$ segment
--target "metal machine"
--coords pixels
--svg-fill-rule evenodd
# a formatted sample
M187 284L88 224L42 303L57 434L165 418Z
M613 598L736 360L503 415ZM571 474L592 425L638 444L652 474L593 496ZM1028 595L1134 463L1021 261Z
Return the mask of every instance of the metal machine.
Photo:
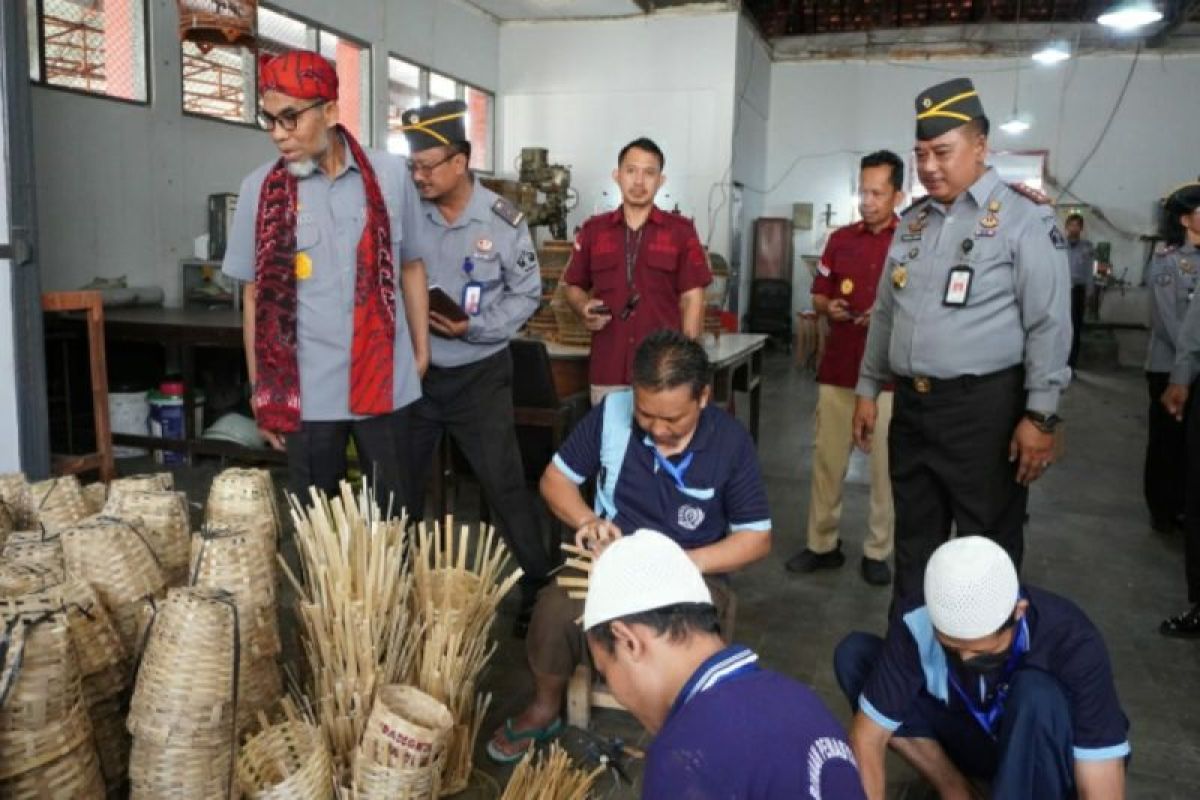
M567 213L575 207L578 201L577 192L570 187L571 175L569 166L549 163L548 149L531 147L522 149L519 158L519 180L488 178L481 179L483 185L517 205L525 214L527 223L531 229L542 224L549 227L552 239L567 239Z

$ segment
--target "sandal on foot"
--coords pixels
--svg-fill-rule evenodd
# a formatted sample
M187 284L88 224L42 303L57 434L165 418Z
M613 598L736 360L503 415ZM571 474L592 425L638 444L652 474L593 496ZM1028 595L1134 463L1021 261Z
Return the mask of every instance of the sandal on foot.
M1160 625L1159 632L1165 636L1179 638L1200 638L1200 605L1196 605L1188 612L1164 620Z
M505 721L501 734L507 742L512 743L528 742L529 744L514 753L506 753L495 746L494 738L487 743L486 752L493 761L502 764L514 763L522 759L529 750L536 745L547 741L555 737L561 732L563 725L561 718L557 718L544 728L537 728L520 731L513 730L512 719L508 717Z

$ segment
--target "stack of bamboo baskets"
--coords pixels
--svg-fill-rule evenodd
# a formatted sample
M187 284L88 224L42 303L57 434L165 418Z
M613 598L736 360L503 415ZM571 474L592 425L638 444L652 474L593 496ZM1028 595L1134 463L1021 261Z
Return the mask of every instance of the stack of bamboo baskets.
M357 800L391 800L398 797L413 800L431 800L441 795L441 778L454 719L446 706L424 692L408 685L392 685L379 689L354 759L351 797Z
M447 706L454 718L441 785L443 795L462 791L470 780L474 746L491 696L476 692L479 679L495 648L488 635L500 601L523 574L517 568L505 577L509 559L505 546L489 527L473 543L466 525L454 536L452 519L448 519L444 532L421 527L414 552L413 569L414 584L413 603L415 626L421 637L412 683Z
M5 588L14 592L0 598L0 623L4 630L0 661L0 796L14 800L40 800L45 797L78 800L103 800L105 789L85 699L67 609L62 605L62 595L35 573L25 573L23 580L10 574Z
M140 525L147 541L156 558L168 586L180 586L186 581L190 547L190 525L186 494L168 489L152 490L128 489L117 485L111 491L103 512L105 516Z
M32 508L38 523L48 531L52 533L74 524L89 515L89 507L77 478L73 474L34 483L29 487L32 497Z
M129 769L132 800L168 798L175 800L208 800L237 797L234 766L237 749L237 690L240 649L238 608L232 595L222 590L192 587L172 588L151 621L126 725L134 738Z

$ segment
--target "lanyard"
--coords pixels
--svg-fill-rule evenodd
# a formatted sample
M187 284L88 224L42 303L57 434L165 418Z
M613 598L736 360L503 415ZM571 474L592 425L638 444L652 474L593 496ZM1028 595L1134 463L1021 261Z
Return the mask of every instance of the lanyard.
M670 476L679 490L686 493L687 489L684 480L686 472L694 459L694 453L688 452L682 459L678 465L674 464L660 453L652 442L648 444L653 454L656 464Z
M626 275L627 286L632 288L634 270L645 225L644 225L635 232L630 229L626 223L625 230L625 253Z
M1029 636L1026 620L1022 617L1016 640L998 681L992 701L984 708L978 707L956 679L951 671L947 671L949 681L964 702L972 716L991 737L995 738L995 728L1003 714L1005 702L1009 691L1009 682L1020 660L1029 649ZM980 675L979 680L982 694L984 678Z

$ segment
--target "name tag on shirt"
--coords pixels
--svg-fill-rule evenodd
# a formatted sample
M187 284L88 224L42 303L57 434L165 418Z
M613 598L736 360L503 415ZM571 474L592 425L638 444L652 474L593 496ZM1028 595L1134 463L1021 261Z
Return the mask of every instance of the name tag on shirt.
M955 307L965 306L967 302L973 277L973 268L964 265L956 267L950 271L943 300L944 305Z

